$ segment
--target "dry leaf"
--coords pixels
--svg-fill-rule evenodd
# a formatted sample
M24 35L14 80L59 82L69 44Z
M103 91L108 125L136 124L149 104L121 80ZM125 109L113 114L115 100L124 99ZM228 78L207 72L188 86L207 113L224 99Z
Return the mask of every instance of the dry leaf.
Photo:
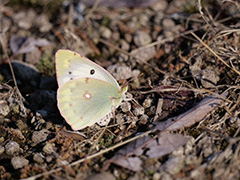
M142 161L138 156L144 155L145 150L146 151L146 155L150 158L158 158L162 156L172 152L181 146L187 143L190 138L191 137L180 135L182 134L174 134L164 133L166 134L161 134L158 138L158 139L151 138L147 136L137 139L134 141L128 144L118 151L112 159L108 160L105 164L104 170L105 169L109 168L110 163L114 163L115 164L133 171L137 171L141 170ZM136 157L131 157L131 155L133 155Z
M47 46L51 44L50 42L45 39L35 39L31 37L26 37L12 36L11 40L10 41L10 47L13 53L13 54L17 55L18 54L22 54L30 52L34 50L37 46L39 47L43 46Z
M141 164L142 166L142 160L138 157L130 157L128 158L119 159L116 161L114 161L114 165L115 164L128 169L134 171L138 171L142 170Z
M159 130L169 130L167 131L179 129L184 127L188 127L192 125L197 122L201 121L205 116L215 108L220 105L223 101L224 100L213 95L210 95L204 99L198 104L186 112L178 116L171 118L167 119L166 121L158 122L156 128ZM222 95L221 95L224 99L227 95L227 93L226 93Z
M127 0L102 0L99 2L99 6L117 7L146 7L151 6L156 2L159 0L147 0L149 1L141 0L135 0L131 1ZM93 5L95 4L97 0L83 0L82 2L89 5Z
M149 143L148 143L146 147L150 149L146 152L146 156L147 154L149 158L158 158L172 152L181 146L186 144L186 143L192 138L188 136L184 136L180 134L175 134L163 133L165 134L161 134L159 138Z

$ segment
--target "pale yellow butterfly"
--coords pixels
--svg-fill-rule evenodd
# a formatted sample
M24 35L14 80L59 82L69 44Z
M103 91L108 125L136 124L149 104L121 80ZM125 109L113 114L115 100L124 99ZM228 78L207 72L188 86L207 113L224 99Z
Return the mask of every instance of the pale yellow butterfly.
M55 56L56 66L57 79L59 87L57 93L58 107L61 114L72 128L74 130L79 130L92 125L97 122L100 122L106 118L120 105L122 101L125 97L125 93L127 90L127 86L120 87L117 82L110 73L95 63L83 56L75 52L68 50L58 50Z

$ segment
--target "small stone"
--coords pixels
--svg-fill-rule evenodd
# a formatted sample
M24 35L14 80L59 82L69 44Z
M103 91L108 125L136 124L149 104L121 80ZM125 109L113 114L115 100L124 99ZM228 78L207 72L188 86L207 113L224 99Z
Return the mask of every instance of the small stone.
M153 100L149 98L148 98L144 100L143 105L144 108L149 108L151 105Z
M191 180L192 179L204 180L207 179L205 172L205 171L207 167L206 166L208 165L204 164L195 169L191 171L190 176ZM220 179L218 178L212 178L215 179Z
M118 32L113 32L111 38L113 40L117 42L119 41L120 37L120 33Z
M5 149L4 147L0 145L0 155L4 153Z
M188 165L192 165L195 161L195 163L199 161L197 161L197 156L195 155L187 155L185 158L185 164Z
M165 171L173 175L179 173L184 166L184 159L181 157L175 157L170 159L161 167L165 170Z
M133 112L134 115L137 116L145 114L144 113L144 108L142 107L136 107Z
M48 130L44 129L40 130L42 131L34 131L32 137L32 141L37 144L43 141L45 141L50 132Z
M13 18L15 22L16 23L17 23L19 27L24 29L27 30L31 28L34 23L34 20L36 16L36 12L33 10L31 9L27 11L21 11L17 13L13 16Z
M124 102L121 106L122 111L125 113L130 111L131 109L131 103L129 102Z
M125 114L119 113L114 117L116 118L116 122L117 124L121 124L125 122L124 115Z
M153 174L153 180L159 180L161 176L161 174L156 172L156 173Z
M42 153L36 153L35 155L34 153L33 160L35 161L39 164L45 163L44 162L44 155L43 157Z
M160 0L162 1L157 1L154 5L154 6L151 7L153 8L155 12L164 11L168 6L168 2L165 0Z
M6 154L11 155L13 155L17 152L19 152L20 148L19 144L17 142L13 141L9 141L5 146Z
M139 31L135 34L134 39L134 43L139 47L146 45L152 42L151 36L145 32L143 31Z
M162 172L161 175L161 179L164 180L173 180L173 176L172 178L171 175L165 172Z
M108 28L104 26L101 26L100 29L100 33L102 37L107 39L111 38L112 34L111 30Z
M4 116L4 117L8 115L10 111L7 101L3 100L0 100L0 115Z
M211 88L215 87L218 81L219 81L219 77L216 74L213 69L207 68L201 71L201 82L203 86L203 87L207 88Z
M51 28L52 30L52 25L49 21L48 15L47 17L45 13L42 14L37 16L36 21L35 20L36 24L36 25L39 29L41 33L42 31L42 33L50 31Z
M131 68L127 66L123 66L114 65L110 66L107 68L108 72L109 72L114 76L116 80L120 80L127 79L131 78L132 76Z
M121 39L123 40L120 40L120 48L123 50L127 51L131 48L130 47L129 43L125 40Z
M25 58L25 62L29 63L30 64L35 65L39 64L39 62L42 57L42 51L41 53L40 49L36 48L31 51L32 52L26 53Z
M144 125L148 122L148 118L150 118L145 114L143 114L139 119L139 124L143 124Z
M171 28L175 27L175 22L171 19L163 19L162 24L165 29L173 29Z
M156 53L155 47L147 47L149 48L145 48L141 50L137 49L132 50L130 53L132 56L131 60L132 59L135 59L134 62L135 60L136 62L136 58L139 63L142 63L148 61L153 58L154 58L154 57Z
M14 169L18 169L23 167L27 165L28 165L29 161L23 157L15 156L17 157L13 157L11 160L11 163Z
M48 162L48 163L52 161L53 160L53 156L47 156L46 158L46 162Z
M43 151L47 154L52 154L54 151L55 153L54 148L54 144L50 143L48 143L43 147Z
M132 35L127 33L125 35L125 40L129 43L133 42L132 41Z

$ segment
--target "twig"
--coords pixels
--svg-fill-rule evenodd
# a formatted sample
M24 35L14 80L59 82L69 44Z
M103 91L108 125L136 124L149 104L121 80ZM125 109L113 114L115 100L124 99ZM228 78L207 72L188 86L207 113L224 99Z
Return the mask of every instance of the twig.
M240 72L238 71L234 68L229 65L219 56L205 43L194 33L192 31L191 33L196 39L200 41L201 45L202 44L215 56L225 65L229 68L231 69L239 75L240 75Z
M127 140L123 142L117 144L107 149L103 150L100 151L94 154L81 159L74 162L68 165L69 166L73 166L81 163L87 160L92 159L103 154L113 150L126 144L135 140L139 138L147 135L153 131L154 130L150 130L140 135ZM28 178L22 179L23 180L34 180L43 176L49 175L56 172L60 171L65 167L59 167L59 168L52 170L33 176L32 176Z

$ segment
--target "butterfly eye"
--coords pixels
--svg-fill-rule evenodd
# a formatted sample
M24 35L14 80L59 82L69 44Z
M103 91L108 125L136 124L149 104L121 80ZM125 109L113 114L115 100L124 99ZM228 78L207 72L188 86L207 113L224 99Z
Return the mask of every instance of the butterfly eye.
M95 70L93 69L92 70L91 68L90 73L92 76L95 72Z

